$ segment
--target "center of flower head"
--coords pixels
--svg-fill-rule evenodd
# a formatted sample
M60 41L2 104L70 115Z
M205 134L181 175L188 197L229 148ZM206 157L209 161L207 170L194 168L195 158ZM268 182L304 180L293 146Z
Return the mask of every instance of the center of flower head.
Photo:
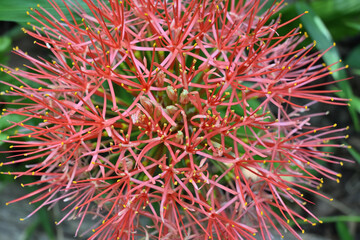
M143 138L149 137L155 134L163 141L166 139L176 144L184 144L183 150L193 153L199 149L198 146L203 140L205 135L212 133L208 138L209 141L210 147L216 156L222 156L224 148L214 145L219 145L220 137L215 141L216 135L224 133L228 134L236 128L232 126L234 119L240 121L244 119L235 114L235 110L226 107L226 105L220 106L227 100L229 100L230 92L224 92L224 81L219 78L211 84L199 84L194 81L194 73L198 81L202 81L204 76L209 79L209 74L203 73L209 71L209 65L203 66L201 70L194 71L200 66L195 65L197 61L194 59L190 68L182 68L180 63L178 68L166 70L170 75L156 69L153 84L146 93L140 93L137 98L141 105L137 104L137 111L131 115L132 122L141 132ZM203 142L201 148L205 150ZM185 80L188 84L183 84ZM183 86L186 85L187 89Z

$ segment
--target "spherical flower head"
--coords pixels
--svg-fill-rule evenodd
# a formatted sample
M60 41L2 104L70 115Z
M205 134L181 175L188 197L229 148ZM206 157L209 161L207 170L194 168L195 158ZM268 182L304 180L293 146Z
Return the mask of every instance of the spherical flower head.
M343 164L344 159L320 151L319 147L331 145L328 141L345 137L332 134L345 130L331 126L312 126L310 119L326 113L310 113L309 108L317 102L345 105L347 100L330 96L333 91L311 88L332 83L318 83L319 79L329 75L328 66L318 64L323 54L314 51L315 43L307 46L300 45L304 39L298 27L282 37L277 31L294 19L283 24L277 14L283 2L265 5L267 1L252 0L240 1L169 1L131 0L126 1L104 0L63 3L65 8L50 0L55 14L40 6L28 13L38 22L31 29L23 31L36 39L35 44L50 50L53 59L34 58L15 47L14 52L32 62L23 69L2 69L14 78L17 82L3 82L11 88L4 94L13 98L3 115L19 115L22 119L3 131L20 130L6 141L11 145L14 160L2 163L6 165L19 163L26 164L28 171L8 173L17 176L32 175L39 177L37 181L22 186L43 184L39 189L10 203L31 197L31 203L40 202L40 207L51 206L60 200L66 202L65 215L57 224L71 216L80 220L76 235L86 215L95 215L96 221L90 239L137 239L141 237L156 239L256 239L257 235L262 239L270 239L287 231L300 239L298 232L289 225L293 222L303 232L300 220L314 225L320 220L307 209L304 193L311 192L333 200L316 192L323 184L323 177L337 181L341 175L327 168L323 163ZM311 222L294 210L295 203L316 220Z

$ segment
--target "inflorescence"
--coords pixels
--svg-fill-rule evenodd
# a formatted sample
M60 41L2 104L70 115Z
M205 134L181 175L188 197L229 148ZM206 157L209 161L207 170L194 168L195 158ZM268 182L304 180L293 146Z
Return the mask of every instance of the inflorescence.
M10 144L11 159L0 165L26 164L27 171L7 173L19 178L26 175L39 177L35 181L21 186L40 186L37 190L9 203L31 198L31 203L39 203L40 207L51 206L64 200L66 214L57 224L71 217L81 219L77 232L86 216L94 214L96 221L90 239L136 239L141 236L157 239L255 239L257 234L263 239L272 239L272 233L282 236L285 230L301 238L290 222L303 232L303 221L314 225L321 221L309 211L305 203L312 203L304 197L304 193L313 193L332 200L318 192L325 179L339 181L341 174L327 168L327 163L342 165L345 160L320 150L323 146L346 147L333 142L346 136L334 134L346 130L335 125L316 127L311 124L311 118L323 116L327 113L310 113L311 106L317 102L336 105L347 105L347 100L332 96L333 91L320 88L333 83L318 81L337 70L321 64L322 53L314 51L316 42L304 47L298 45L306 38L299 27L282 36L277 31L302 15L282 24L277 14L283 1L266 7L267 1L253 0L181 1L125 0L82 0L80 4L65 1L61 6L52 0L53 13L39 5L27 13L38 23L23 31L35 39L34 44L48 49L52 56L51 60L32 57L16 47L13 52L32 62L18 70L3 66L2 70L14 78L14 82L4 82L10 89L2 94L12 98L2 116L22 116L21 120L2 130L8 133L15 129L20 130L5 141ZM300 208L316 221L311 221L299 214L296 208Z

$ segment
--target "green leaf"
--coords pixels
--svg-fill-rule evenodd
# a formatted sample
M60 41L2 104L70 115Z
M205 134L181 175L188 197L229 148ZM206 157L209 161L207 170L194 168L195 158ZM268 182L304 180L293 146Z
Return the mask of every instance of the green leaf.
M24 22L26 22L31 21L31 17L29 17L26 13L28 10L29 12L31 7L36 7L36 3L35 1L18 0L4 1L4 0L0 2L0 20L3 21ZM47 4L47 0L40 0L36 2L43 5Z
M351 105L353 105L353 106L358 113L360 113L360 98L356 96L355 95L353 99L352 97ZM345 94L342 92L337 92L334 94L341 98L346 98ZM330 88L333 90L337 90L338 91L339 89L335 87ZM359 76L360 74L360 69L359 71Z
M360 153L356 151L356 150L352 148L348 148L349 153L350 153L357 162L360 163Z
M5 36L0 36L0 53L7 52L9 49L11 45L11 39L9 37Z
M333 40L331 35L327 28L324 24L320 17L314 13L314 12L308 4L301 2L296 3L296 7L298 14L301 14L308 10L310 12L301 17L301 20L305 28L308 32L312 39L316 40L317 43L316 46L318 50L323 51L327 50L333 44ZM324 61L329 65L335 62L339 61L340 57L337 47L334 47L324 55ZM333 74L333 75L336 80L346 78L346 74L344 71L340 71ZM335 69L344 65L340 63L332 67Z
M1 117L0 120L0 131L1 129L0 136L0 145L1 145L5 142L2 142L8 138L6 137L13 134L21 127L17 126L15 127L10 130L6 131L1 131L4 129L12 125L13 123L11 122L19 122L25 119L26 117L18 115L8 115L4 117Z
M338 20L345 16L356 15L360 13L360 5L358 0L317 0L311 2L311 6L320 17L326 21Z
M38 214L41 227L42 226L46 233L49 240L54 240L56 239L54 231L52 228L52 224L49 221L50 218L51 220L50 212L46 210L48 209L42 208L38 211Z
M355 68L360 69L360 45L358 45L353 49L352 49L349 55L346 60L346 62L351 68Z
M33 221L29 224L25 230L24 234L23 235L20 239L23 240L30 240L39 226L39 220L34 220L36 221Z
M335 40L338 41L345 39L350 36L354 36L358 35L358 30L354 29L353 25L346 24L349 22L358 23L360 20L360 7L359 0L317 0L315 1L311 1L311 7L322 20L328 28L332 35Z
M351 104L354 105L354 106L359 114L360 112L360 98L355 96L352 100Z
M0 0L0 21L11 21L20 23L24 23L29 22L33 23L37 22L34 19L27 15L27 11L31 12L30 8L39 9L37 6L39 4L51 14L58 18L58 14L47 0L38 0L34 1L24 0L9 0L11 1ZM67 17L71 17L67 9L62 0L54 0L59 6L66 16ZM87 5L83 2L81 2L80 5L85 6ZM69 2L65 1L66 2L70 5Z
M351 71L352 71L354 75L359 75L360 77L360 69L351 69Z
M351 104L355 106L354 107L359 114L360 112L360 98L359 97L355 97L354 100L353 98Z
M8 135L3 133L0 133L0 144L1 146L4 142L2 141L6 140Z
M349 230L346 223L344 222L336 222L336 227L339 238L339 239L344 240L352 240L354 239Z
M357 22L347 21L346 20L345 25L347 25L349 27L354 29L355 30L360 31L360 23Z
M0 36L0 63L2 64L6 64L8 62L9 56L9 52L11 48L11 45L12 41L10 37L6 36ZM2 81L2 76L6 74L0 74L0 78Z
M1 117L0 120L0 130L1 130L8 127L12 125L12 122L14 122L16 123L21 121L25 119L27 117L23 116L14 114L12 115L8 115L4 117Z
M302 14L306 11L310 12L301 17L301 20L304 26L311 38L317 41L316 46L318 50L323 51L327 50L333 43L332 37L327 28L321 19L312 9L307 3L303 2L296 2L295 5L298 14ZM332 47L323 57L326 64L329 65L339 61L340 57L337 47ZM342 81L338 83L340 88L344 93L346 98L353 99L354 97L349 81ZM356 131L360 130L359 120L356 112L354 107L350 105L349 109ZM339 80L347 78L347 73L343 70L341 71L337 71L332 74L335 80ZM331 68L336 69L341 67L345 67L343 63L338 63Z

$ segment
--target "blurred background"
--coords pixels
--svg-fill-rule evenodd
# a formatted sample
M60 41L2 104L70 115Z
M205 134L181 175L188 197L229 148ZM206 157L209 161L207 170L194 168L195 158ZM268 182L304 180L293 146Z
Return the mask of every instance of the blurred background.
M360 239L360 133L360 10L360 0L301 0L293 1L289 0L282 10L282 21L285 22L306 11L310 11L306 15L281 29L280 34L285 33L296 27L301 23L303 27L302 31L309 36L304 45L316 40L318 50L327 50L335 41L336 45L324 57L324 62L328 65L343 59L336 67L350 66L345 70L334 73L331 77L322 81L330 81L344 79L350 79L346 81L340 81L330 89L340 89L338 96L351 99L349 108L317 104L312 110L319 112L330 111L326 117L314 120L313 124L319 126L337 123L339 127L349 126L349 138L338 143L351 146L352 147L339 149L329 148L325 150L345 158L352 159L354 163L345 163L343 167L329 166L335 170L341 172L343 176L340 183L325 180L324 187L319 191L334 198L333 202L311 195L307 197L317 204L308 208L325 223L313 227L304 223L305 232L302 238L312 240L355 240ZM86 239L86 236L75 238L73 237L78 221L66 221L62 224L55 227L54 221L61 219L61 206L57 206L50 210L42 209L34 216L25 221L19 221L35 209L36 205L29 205L24 201L5 206L5 203L33 191L31 188L22 188L20 184L32 180L31 177L22 178L21 182L6 174L0 174L0 240L49 240ZM49 6L46 0L5 0L0 0L0 64L15 67L22 67L24 60L11 53L11 49L16 46L34 56L42 56L46 58L50 55L48 51L33 44L33 40L20 30L33 20L26 15L26 11L40 3L44 7ZM0 130L8 127L14 119L3 117L0 121ZM11 77L0 71L0 81L12 81ZM5 108L6 97L0 95L0 109ZM0 151L5 151L9 149L9 145L0 141ZM6 162L6 153L0 152L0 162ZM1 171L5 173L14 170L2 165ZM10 132L0 133L0 140L4 140ZM0 84L0 92L5 92L8 87ZM86 222L81 230L85 231L87 227ZM285 240L294 238L285 235ZM22 169L24 166L15 166Z

